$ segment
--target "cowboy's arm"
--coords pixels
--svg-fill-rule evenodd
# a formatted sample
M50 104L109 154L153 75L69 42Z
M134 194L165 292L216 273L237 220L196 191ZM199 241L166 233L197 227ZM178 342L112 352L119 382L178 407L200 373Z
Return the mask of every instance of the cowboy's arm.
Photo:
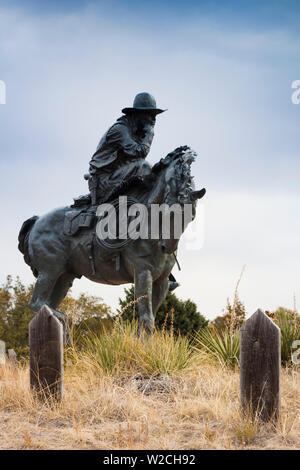
M123 125L115 125L111 130L108 136L109 141L113 144L123 153L127 156L133 158L145 158L149 152L153 138L154 133L152 125L145 129L145 134L142 139L138 142L133 139L130 134L127 127Z

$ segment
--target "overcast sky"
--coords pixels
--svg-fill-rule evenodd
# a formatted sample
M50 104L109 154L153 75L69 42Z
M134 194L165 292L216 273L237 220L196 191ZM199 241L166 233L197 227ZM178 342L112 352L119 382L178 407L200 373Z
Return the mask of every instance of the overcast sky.
M199 207L199 219L203 225L204 241L202 249L192 249L182 242L178 254L182 270L173 272L181 284L176 293L181 299L192 298L200 311L210 319L223 312L227 297L232 297L242 266L247 265L239 290L249 315L258 307L270 310L282 305L292 309L294 291L300 302L299 270L300 202L299 173L300 167L299 148L300 106L291 103L292 82L300 78L300 10L298 2L247 2L252 6L242 7L245 2L154 1L38 2L0 1L0 80L5 81L7 89L6 105L0 105L1 210L0 281L4 281L7 274L18 275L26 284L35 280L17 249L17 237L22 222L34 214L41 215L53 208L71 203L73 197L87 193L87 185L83 178L90 159L102 135L121 113L123 107L130 106L136 93L146 90L155 96L158 106L169 110L158 117L149 162L153 163L179 145L190 145L199 155L193 169L196 187L207 187L207 195ZM82 279L74 282L73 295L84 291L101 297L115 310L124 287L105 286Z

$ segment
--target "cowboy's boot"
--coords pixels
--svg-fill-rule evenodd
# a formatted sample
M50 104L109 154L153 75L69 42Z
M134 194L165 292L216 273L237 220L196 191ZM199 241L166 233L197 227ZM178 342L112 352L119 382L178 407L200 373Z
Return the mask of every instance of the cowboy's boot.
M176 288L180 286L180 283L172 281L169 281L169 284L168 291L171 292L176 289Z
M176 281L176 280L174 276L170 272L169 279L169 285L168 289L170 293L171 292L176 289L176 288L181 285Z

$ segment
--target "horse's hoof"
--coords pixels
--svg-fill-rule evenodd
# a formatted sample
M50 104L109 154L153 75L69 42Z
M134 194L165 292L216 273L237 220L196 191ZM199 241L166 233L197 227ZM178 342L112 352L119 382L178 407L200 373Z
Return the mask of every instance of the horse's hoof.
M147 339L151 337L153 335L154 331L154 326L148 322L141 322L138 329L138 337L146 337Z

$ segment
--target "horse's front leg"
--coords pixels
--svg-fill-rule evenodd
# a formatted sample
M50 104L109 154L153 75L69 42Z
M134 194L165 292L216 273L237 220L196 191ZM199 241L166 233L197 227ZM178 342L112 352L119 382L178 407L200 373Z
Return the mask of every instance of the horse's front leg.
M149 335L153 333L154 329L154 318L152 308L152 286L153 282L151 272L148 270L144 270L137 273L135 281L135 293L137 300L140 296L142 298L137 302L139 317L139 331L141 334L141 330L145 330L146 334Z
M168 293L169 289L169 281L168 277L163 277L165 278L160 278L153 283L152 298L152 305L154 320L160 306L165 299Z

